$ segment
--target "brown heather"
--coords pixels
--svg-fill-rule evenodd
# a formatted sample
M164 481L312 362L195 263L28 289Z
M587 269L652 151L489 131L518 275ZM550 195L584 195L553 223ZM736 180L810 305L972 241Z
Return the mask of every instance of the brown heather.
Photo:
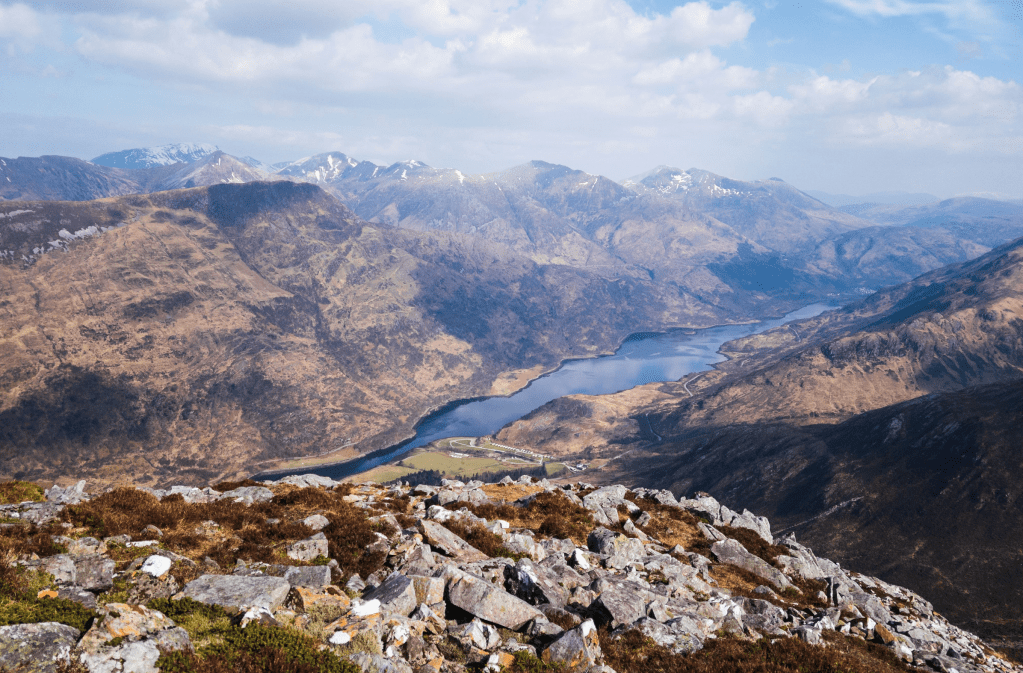
M587 534L595 527L589 511L556 492L544 492L538 494L524 506L501 504L465 505L476 515L489 520L501 519L509 522L512 527L529 529L543 536L570 539L585 547ZM501 490L494 490L499 497Z
M598 632L606 663L619 673L902 673L914 670L907 667L889 650L881 646L826 631L827 646L812 646L796 638L762 639L752 642L729 637L706 640L703 649L690 654L678 654L658 645L638 631L631 631L614 641L604 629Z
M129 488L117 488L90 501L68 507L62 515L64 521L75 525L74 534L102 537L125 534L141 540L150 536L144 531L147 525L154 525L164 532L161 543L164 548L200 562L207 555L223 567L232 565L238 560L295 564L286 557L286 544L309 537L314 532L300 521L313 513L322 513L332 522L323 531L329 541L331 557L338 560L341 572L346 576L356 572L365 576L379 568L385 557L381 554L368 554L364 549L375 541L374 529L365 512L342 500L351 491L348 486L329 491L311 488L278 487L272 501L250 505L226 501L189 504L179 495L165 497L162 501L143 491ZM45 536L39 532L35 537L28 537L18 549L24 554L32 546L40 546ZM213 521L221 527L221 532L204 533L199 526L205 521Z

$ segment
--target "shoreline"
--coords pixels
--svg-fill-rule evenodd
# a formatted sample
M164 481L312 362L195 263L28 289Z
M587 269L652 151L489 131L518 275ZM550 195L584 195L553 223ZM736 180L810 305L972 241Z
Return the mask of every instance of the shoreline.
M699 332L718 328L752 325L782 318L793 312L814 304L831 304L827 297L798 306L776 316L767 315L761 318L746 321L726 322L703 327L679 326L656 331L647 330L630 333L621 339L613 350L600 352L584 356L567 358L561 361L554 367L531 379L522 387L504 394L482 395L466 398L458 398L432 408L419 418L413 427L412 434L389 446L374 450L349 459L315 466L309 469L318 471L383 456L398 449L404 444L414 440L420 427L437 416L463 405L495 398L509 398L527 389L536 382L558 371L569 363L590 360L616 355L626 343L632 340L642 340L683 331L691 332L685 336L693 336ZM264 470L248 478L255 479L259 477L266 478L281 477L293 474L305 474L292 468L282 468L274 470ZM515 371L523 371L522 368L499 374L495 381ZM349 476L354 476L373 468L368 468ZM845 304L836 304L836 308Z

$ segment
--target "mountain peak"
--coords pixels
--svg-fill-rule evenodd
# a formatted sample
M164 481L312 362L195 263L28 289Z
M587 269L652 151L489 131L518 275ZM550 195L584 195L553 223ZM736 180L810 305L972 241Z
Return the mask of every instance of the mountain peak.
M128 169L139 169L170 165L177 163L192 163L205 158L219 151L218 146L202 143L175 143L154 147L129 149L103 154L91 160L95 164L108 167Z

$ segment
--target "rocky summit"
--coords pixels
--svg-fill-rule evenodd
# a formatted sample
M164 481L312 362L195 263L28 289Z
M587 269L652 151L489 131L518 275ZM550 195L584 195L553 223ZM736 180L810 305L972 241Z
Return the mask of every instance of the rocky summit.
M1009 672L1023 670L938 614L922 596L819 557L791 535L777 538L766 518L729 509L704 492L678 500L670 491L505 479L495 484L444 480L439 487L340 483L314 474L263 482L223 482L209 487L177 486L164 490L121 486L90 494L85 483L45 490L23 481L0 484L0 614L0 670L35 671L330 671L387 673L526 672L597 673L692 670Z

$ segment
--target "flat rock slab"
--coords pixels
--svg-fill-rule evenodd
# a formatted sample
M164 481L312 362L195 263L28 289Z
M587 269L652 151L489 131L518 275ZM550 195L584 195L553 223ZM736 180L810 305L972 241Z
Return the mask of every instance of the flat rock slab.
M283 576L286 581L292 586L312 587L317 588L328 586L331 582L331 569L327 566L309 566L305 567L297 566L292 566L287 569Z
M80 635L79 630L66 625L50 622L15 625L0 627L0 668L21 673L52 673L56 671L59 662L69 662L71 650L77 642Z
M425 539L433 548L438 549L448 556L459 561L468 563L485 560L489 557L443 526L435 522L424 519L420 519L417 524Z
M260 577L253 577L218 575L204 575L186 585L181 595L206 604L219 605L230 610L239 610L243 608L264 607L273 612L280 607L286 598L290 589L290 583L282 578L264 576Z
M449 602L483 620L514 630L519 630L532 620L544 616L541 612L524 601L490 584L484 580L469 576L452 581L448 588Z
M387 612L401 615L406 617L417 607L417 596L414 583L412 579L400 573L392 573L377 587L365 593L363 597L366 602L375 599L380 601L381 610Z
M787 577L780 571L770 565L765 561L749 552L737 541L732 538L714 543L711 547L711 552L719 562L734 565L744 569L766 580L772 584L779 590L784 590L793 586Z

